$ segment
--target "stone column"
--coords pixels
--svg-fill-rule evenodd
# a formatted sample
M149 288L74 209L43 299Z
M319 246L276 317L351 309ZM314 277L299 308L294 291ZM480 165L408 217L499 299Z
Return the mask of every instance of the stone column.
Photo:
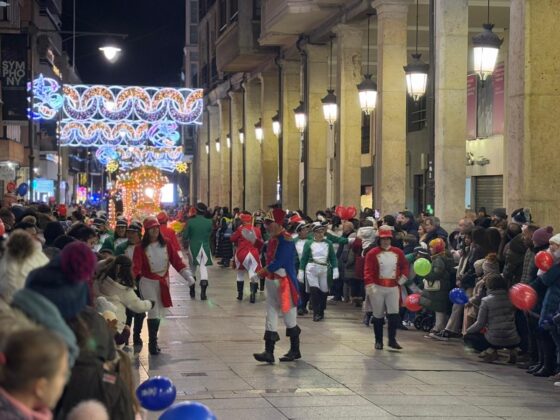
M245 105L246 109L245 118L246 164L246 179L245 183L246 193L246 210L251 211L255 211L261 207L262 156L261 146L256 139L254 125L262 116L260 107L261 103L261 85L259 80L255 78L247 82L245 92Z
M221 166L220 167L220 205L230 207L230 150L227 146L227 141L226 137L230 134L229 120L230 106L230 99L228 96L227 98L223 98L218 101L220 112L220 135L219 135L221 144L220 159Z
M196 178L198 195L195 198L195 202L202 202L207 203L208 195L208 155L206 152L206 147L209 125L209 115L208 111L204 111L203 116L203 124L197 129L197 139L198 145L196 158L197 162L196 167L197 171Z
M299 177L300 153L300 134L295 125L293 109L298 105L300 98L300 61L283 61L282 71L284 95L283 108L283 120L282 124L283 136L283 161L282 202L285 209L299 209L299 196L300 192Z
M466 170L465 161L466 151L465 147L466 127L466 84L468 49L468 0L457 0L452 2L441 0L436 0L435 7L436 20L435 25L436 40L435 45L436 62L435 75L435 152L434 159L435 193L435 215L439 217L444 228L450 228L456 226L458 219L464 215L465 207L465 190Z
M210 156L210 206L224 205L220 202L221 178L221 154L217 152L215 140L220 136L220 115L218 105L213 105L208 107L210 118L210 126L209 124L210 134L209 148Z
M557 114L558 103L560 99L560 80L558 75L558 47L560 43L560 34L556 26L560 20L560 9L556 0L512 0L510 8L509 51L508 55L506 116L507 126L505 145L505 202L509 213L518 208L530 208L535 222L542 226L553 225L557 230L560 225L560 191L556 180L560 151L558 147L558 134L560 130L560 120Z
M309 134L308 159L307 200L307 213L313 217L318 210L325 210L327 205L326 201L327 139L328 125L323 116L321 99L326 95L328 84L327 71L328 47L324 46L306 45L308 57L308 68L307 81L309 88L309 94L307 100L309 113L308 118Z
M333 30L337 36L336 45L337 74L336 83L336 93L339 106L339 119L336 125L338 142L337 149L337 154L339 173L336 177L339 181L337 203L346 206L354 206L360 209L361 173L361 112L356 85L360 83L362 78L361 65L361 53L364 40L360 29L350 25L340 24Z
M232 146L232 207L242 207L243 180L242 159L242 145L239 140L239 129L241 129L243 125L242 119L243 113L243 98L241 90L236 92L230 92L231 103L230 101L232 116L231 136Z
M277 70L273 70L261 73L260 77L261 83L261 101L262 123L264 134L264 138L262 146L262 197L261 208L265 209L268 206L276 202L278 171L278 139L274 134L272 130L272 118L278 111L278 74Z
M377 12L377 74L378 94L376 116L376 121L374 207L379 208L382 214L392 213L403 210L405 206L406 188L406 85L403 67L407 62L407 16L409 0L377 0L372 3Z

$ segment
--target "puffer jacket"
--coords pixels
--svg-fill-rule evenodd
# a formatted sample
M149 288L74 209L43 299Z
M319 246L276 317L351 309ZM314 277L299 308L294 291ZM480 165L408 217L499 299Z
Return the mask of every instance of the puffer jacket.
M491 344L495 346L502 346L506 347L518 345L520 340L515 323L515 309L510 301L506 290L488 290L488 295L482 299L478 315L477 320L467 331L468 334L480 332L484 327L488 327L485 336L486 340Z
M126 318L126 309L136 313L143 313L149 311L152 307L152 302L149 300L142 300L135 293L133 288L125 286L115 281L110 276L106 276L103 278L95 281L94 286L94 292L97 297L102 296L106 298L111 303L116 307L116 315L118 323L118 330L121 331L125 324Z
M424 289L421 296L420 304L430 310L437 312L447 312L450 306L448 294L451 288L450 279L450 275L447 267L448 265L446 260L447 258L445 254L440 254L432 256L432 271L423 279ZM439 281L439 290L426 290L434 287Z
M560 264L556 264L541 276L539 278L540 280L547 288L545 293L540 316L539 325L543 326L543 322L550 320L556 314L560 304Z

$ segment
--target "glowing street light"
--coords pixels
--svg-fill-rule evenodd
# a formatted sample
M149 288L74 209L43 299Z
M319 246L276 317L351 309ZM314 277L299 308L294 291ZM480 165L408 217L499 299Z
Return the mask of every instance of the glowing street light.
M113 45L107 45L105 46L99 47L99 49L103 54L108 61L112 63L116 62L118 59L122 50L122 49Z

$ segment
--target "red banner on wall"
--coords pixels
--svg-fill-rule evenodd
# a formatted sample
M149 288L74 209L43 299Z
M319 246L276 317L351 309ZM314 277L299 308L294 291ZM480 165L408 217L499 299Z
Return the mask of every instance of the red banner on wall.
M503 62L497 65L492 75L493 91L492 129L493 134L503 134L504 132L505 94L505 67Z
M476 75L468 75L467 78L467 134L467 139L476 139L477 135L477 83L478 83Z

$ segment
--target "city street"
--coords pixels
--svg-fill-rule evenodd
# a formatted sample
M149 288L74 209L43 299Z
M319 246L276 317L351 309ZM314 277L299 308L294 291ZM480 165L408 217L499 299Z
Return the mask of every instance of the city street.
M251 353L262 351L265 313L264 293L259 293L256 305L248 303L248 283L245 288L246 296L242 303L235 299L235 276L232 270L212 267L210 273L209 301L190 300L187 285L175 274L172 278L172 292L174 303L171 316L165 319L160 334L161 356L149 357L146 345L139 356L141 381L153 375L164 375L172 379L177 387L177 400L195 400L203 403L213 410L218 419L346 419L362 418L377 419L418 418L441 419L458 418L521 419L558 418L560 411L559 389L552 386L551 380L533 377L503 361L493 364L481 364L475 355L467 355L459 341L444 343L425 339L419 330L399 332L399 340L404 349L400 352L374 351L372 331L361 323L361 311L346 303L329 304L324 322L313 323L309 315L300 319L303 359L295 363L277 363L273 366L256 363ZM289 344L283 329L279 330L281 338L275 354L277 358L287 351ZM147 331L144 327L144 341L147 342ZM157 418L154 412L150 418Z

